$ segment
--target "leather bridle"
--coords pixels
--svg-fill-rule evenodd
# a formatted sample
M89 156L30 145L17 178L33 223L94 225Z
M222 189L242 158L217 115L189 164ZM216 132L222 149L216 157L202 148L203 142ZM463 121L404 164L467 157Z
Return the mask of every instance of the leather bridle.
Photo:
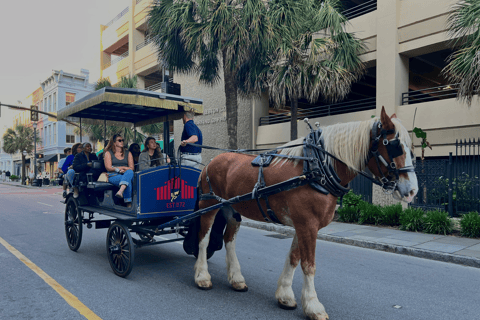
M372 157L374 158L380 175L379 180L380 185L385 193L393 193L396 189L399 179L399 175L403 173L415 172L415 166L405 166L398 169L393 159L404 154L403 149L400 141L398 131L393 140L387 140L387 135L394 134L396 130L384 130L380 121L376 121L373 125L372 130L372 145L367 158L366 163L368 163ZM388 155L390 159L390 163L380 154L378 150L380 144L380 140L386 148ZM381 164L382 164L389 170L386 177L381 169Z

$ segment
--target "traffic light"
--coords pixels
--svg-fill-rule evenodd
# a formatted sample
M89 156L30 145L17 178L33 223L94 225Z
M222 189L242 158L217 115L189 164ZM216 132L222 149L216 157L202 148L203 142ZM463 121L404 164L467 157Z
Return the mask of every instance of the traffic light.
M37 159L42 159L44 155L42 154L37 154L36 157L37 155Z
M38 110L38 106L34 105L32 105L31 108L31 121L36 121L34 122L38 121L38 112L35 112Z

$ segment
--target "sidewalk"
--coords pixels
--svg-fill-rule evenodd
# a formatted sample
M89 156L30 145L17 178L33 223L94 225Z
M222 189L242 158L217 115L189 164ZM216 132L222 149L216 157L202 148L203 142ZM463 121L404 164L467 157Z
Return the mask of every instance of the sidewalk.
M480 268L480 239L462 238L458 237L428 234L354 224L332 222L326 227L320 230L317 236L317 239L384 251L389 252L408 255L422 258L454 263L474 267ZM294 228L271 223L259 222L247 219L242 217L242 225L292 236L295 234Z
M20 181L15 182L9 181L11 182L4 181L6 182L0 181L0 184L13 186L18 187L31 189L42 190L54 188L62 188L62 186L53 186L51 185L38 187L36 186L26 185L22 185Z

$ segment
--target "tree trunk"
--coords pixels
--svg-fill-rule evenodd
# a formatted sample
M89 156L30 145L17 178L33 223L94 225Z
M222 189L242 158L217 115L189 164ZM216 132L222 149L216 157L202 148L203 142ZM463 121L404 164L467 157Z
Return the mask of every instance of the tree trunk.
M233 73L226 64L226 54L227 53L223 52L223 60L224 82L224 87L226 102L226 118L227 122L228 142L228 149L238 149L237 142L237 131L238 115L237 92L237 88L234 71Z
M291 138L289 139L294 140L296 140L298 137L297 120L298 100L299 99L291 97Z
M24 185L25 185L26 178L25 165L25 154L24 156L22 151L22 180L21 184Z

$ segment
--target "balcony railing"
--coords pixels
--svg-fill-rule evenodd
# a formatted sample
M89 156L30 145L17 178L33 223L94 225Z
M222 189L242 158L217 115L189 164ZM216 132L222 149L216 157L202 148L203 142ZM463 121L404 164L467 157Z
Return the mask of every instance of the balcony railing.
M143 0L136 0L136 4L138 4Z
M402 93L402 105L405 105L445 99L456 98L458 91L458 84L451 84L437 87L429 88Z
M126 14L128 13L130 8L128 7L127 7L109 22L105 25L108 27L121 18Z
M150 38L146 38L144 41L136 46L136 51L137 51L151 43L153 40Z
M316 107L309 109L298 109L297 115L298 119L309 118L314 118L348 113L361 111L375 109L376 107L376 97L365 99L345 102L334 104ZM287 113L283 113L260 118L259 126L265 125L288 122L292 121L290 112L285 112Z
M129 56L129 52L127 51L121 55L114 58L109 62L103 65L103 69L105 69L113 65L114 65L119 62L125 58Z
M162 83L161 82L154 85L150 86L144 89L150 91L154 91L161 90L162 88Z
M364 3L354 7L348 9L343 11L344 16L349 20L354 18L368 13L376 10L377 8L377 0L371 0Z

